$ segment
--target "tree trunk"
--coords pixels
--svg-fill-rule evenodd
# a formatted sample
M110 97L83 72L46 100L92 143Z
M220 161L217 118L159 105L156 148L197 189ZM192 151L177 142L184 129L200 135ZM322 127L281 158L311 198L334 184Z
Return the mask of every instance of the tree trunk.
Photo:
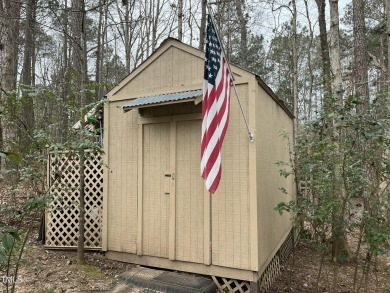
M24 55L21 83L27 88L22 91L23 95L22 110L22 116L21 120L23 120L25 129L27 131L27 135L24 135L20 138L22 142L23 147L27 149L31 142L31 138L34 125L34 110L33 99L28 94L28 87L32 87L32 66L33 44L34 40L33 39L34 21L34 17L36 8L36 4L37 0L28 0L26 4L26 13L25 32Z
M318 16L320 32L320 38L321 56L322 64L323 78L323 82L325 93L325 97L330 97L332 92L331 90L330 61L327 36L326 21L325 10L326 4L325 0L315 0L318 8ZM325 98L324 105L324 109L328 108L327 102L325 101L330 100Z
M309 30L309 34L310 40L308 50L308 57L307 55L308 61L308 66L310 77L308 99L308 106L307 104L308 111L305 115L305 116L308 122L312 119L313 107L313 90L314 78L311 60L311 53L314 37L311 20L310 18L308 4L308 0L304 0L307 19L308 21Z
M183 41L183 0L178 0L178 39L181 41Z
M4 12L4 16L2 19L2 28L4 33L3 42L3 75L2 86L4 91L8 92L16 89L17 77L18 55L19 36L20 16L20 12L21 4L20 0L16 0L12 1L5 1Z
M334 127L334 118L330 118L331 129L332 142L334 146L334 156L335 160L334 164L333 175L334 179L333 196L335 200L341 203L341 210L336 210L334 211L336 222L333 231L332 230L333 238L332 256L339 260L342 259L349 259L350 254L344 226L336 223L343 223L346 206L348 200L346 196L345 187L343 181L344 176L342 165L344 160L341 148L340 135L339 130ZM330 32L330 45L332 57L331 66L334 79L333 84L334 84L333 91L334 96L333 100L336 106L342 104L342 78L341 73L340 50L339 16L338 5L338 0L330 0L330 15L331 19Z
M130 73L131 67L131 54L130 35L130 24L129 20L130 16L129 4L130 3L126 2L125 13L125 21L123 30L125 43L126 63L126 70L129 74Z
M155 50L157 45L157 37L158 25L162 8L160 4L160 0L155 0L157 1L154 8L153 6L152 9L152 13L153 17L152 24L152 43L151 41L152 47L152 54ZM154 9L155 7L155 11Z
M189 10L189 16L187 21L189 29L189 45L193 47L193 26L194 28L193 22L194 16L193 18L192 11L192 2L190 2L188 12Z
M367 53L367 49L365 35L364 0L352 0L353 10L353 25L354 47L354 76L355 96L363 103L357 107L359 113L361 113L368 109L369 105L368 77Z
M106 0L100 0L99 3L100 7L99 8L99 18L98 23L97 42L96 57L95 68L95 82L96 86L95 91L95 101L97 101L100 99L102 90L101 87L102 80L101 79L101 66L100 68L102 55L102 53L101 55L103 43L102 45L102 33L103 21L104 1Z
M13 1L1 1L1 10L2 16L0 20L0 28L2 33L0 34L1 42L2 63L1 90L0 96L2 105L10 98L10 93L16 90L17 80L17 76L19 45L20 14L21 8L21 0L15 0ZM5 142L17 139L17 128L7 125L7 120L3 120L0 129L1 132L0 137L0 144L2 149L6 149L10 146ZM16 115L16 108L14 107L8 110L12 115ZM7 180L16 180L9 172ZM14 167L11 162L9 168L13 169Z
M118 31L124 43L125 57L125 61L126 71L129 73L131 70L131 53L133 45L133 38L135 33L135 29L133 16L135 4L135 0L131 1L127 1L124 3L125 7L124 13L117 3L117 8L118 14L120 21L120 23Z
M77 93L76 94L78 98L77 101L80 106L85 101L83 98L84 94L83 91L86 80L85 79L86 72L85 71L86 67L85 52L85 37L84 33L85 13L85 5L84 0L72 0L72 66L76 73L77 85L76 89Z
M5 24L4 19L5 21L4 9L4 5L3 0L0 0L0 31L3 32L4 30ZM5 151L4 147L3 128L3 122L1 116L0 117L0 151ZM3 55L4 45L4 35L0 33L0 54ZM3 97L4 94L1 88L0 91L0 104L4 104L4 98L6 97ZM0 158L0 171L2 171L3 165L3 160L1 156ZM0 76L0 84L2 84L2 76ZM0 66L3 66L2 62L1 62Z
M331 66L329 53L325 17L325 0L316 0L319 14L320 39L322 62L324 90L325 90L323 106L324 110L325 128L329 138L331 139L332 143L336 145L335 156L339 156L341 159L340 148L338 142L338 134L336 129L334 129L334 123L333 118L328 118L330 113L332 113L335 105L334 100L332 97L331 78ZM332 259L341 260L340 256L347 258L350 256L344 231L344 226L341 224L344 220L344 211L343 206L344 201L341 168L341 161L335 157L332 169L333 175L333 187L332 196L334 201L340 204L337 208L333 208L332 213ZM339 34L338 27L338 4L336 0L336 3L332 3L331 11L332 23L331 27L332 45L332 53L339 54L339 49L336 45L339 43L338 39ZM339 63L335 64L340 60L336 55L336 62L334 59L332 64L336 70L339 66ZM340 77L338 87L341 87L341 74Z
M383 87L387 89L387 97L389 97L390 93L390 0L386 0L386 5L387 25L387 70L387 87ZM389 107L385 107L384 116L384 117L388 117L388 114L390 110Z
M72 34L73 38L72 43L73 54L72 59L72 66L76 72L76 95L78 96L78 100L81 110L86 101L84 89L86 82L85 75L86 77L86 63L85 56L86 58L85 41L85 5L84 0L72 0ZM82 145L79 150L79 156L80 160L79 169L80 174L79 191L79 234L77 254L77 263L81 264L85 263L84 250L84 241L85 237L84 233L85 211L85 193L84 184L85 155L84 148ZM84 117L85 113L82 109L80 113L81 126L79 130L80 132L80 140L83 140Z
M199 48L199 49L203 51L204 49L205 34L206 26L206 10L207 0L202 0L202 12L200 30Z
M329 0L330 4L330 16L331 20L330 29L330 44L332 60L331 61L331 65L332 71L334 78L333 85L334 83L334 92L337 96L337 100L341 102L342 86L341 66L340 57L340 47L339 24L339 19L338 0Z
M105 66L105 71L103 71L104 69L104 62L106 54L106 48L108 48L107 42L108 36L108 28L107 30L108 24L108 5L105 5L104 12L103 30L102 37L102 47L100 59L101 59L100 65L101 71L101 79L105 85L104 87L104 91L108 90L106 86L108 78L107 70L107 66Z
M293 39L292 44L292 48L293 75L293 113L295 117L294 122L294 133L293 135L294 143L296 143L296 138L298 131L299 120L298 107L298 66L297 43L297 13L296 0L292 0L292 37Z
M240 44L239 61L244 69L248 67L248 62L247 58L248 52L247 31L247 21L245 16L243 12L245 4L245 0L236 0L236 7L237 15L239 23L240 31Z
M70 76L69 67L69 50L68 46L69 40L68 36L69 32L68 23L69 12L68 5L68 0L65 0L64 5L64 12L63 20L64 18L63 29L63 48L62 55L63 53L62 72L62 77L64 81L61 86L61 96L63 105L67 103L67 98L69 93L70 81L69 74ZM57 136L63 144L66 140L68 135L69 121L68 113L67 113L60 108L58 109L59 117L59 123L60 127L58 128L58 132Z
M152 7L153 3L148 3L151 1L149 0L145 0L144 7L145 5L145 30L145 34L144 38L141 39L146 47L145 49L146 51L146 58L148 58L150 54L150 50L151 46L150 46L152 30L153 16L152 11ZM144 59L144 55L142 52L142 56L141 63Z
M387 25L387 70L388 94L390 94L390 54L390 0L386 0L386 7Z

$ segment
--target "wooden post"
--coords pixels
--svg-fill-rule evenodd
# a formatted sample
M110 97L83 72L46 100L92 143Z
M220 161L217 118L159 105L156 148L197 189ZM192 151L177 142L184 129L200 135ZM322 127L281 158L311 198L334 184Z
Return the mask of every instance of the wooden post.
M77 259L77 264L84 264L85 262L84 252L85 230L84 223L85 225L85 187L84 189L85 183L85 176L84 172L85 168L85 151L82 147L79 152L79 171L80 175L79 198L79 236L78 240ZM82 126L81 129L82 131Z
M108 204L109 182L110 171L109 167L110 165L109 158L110 158L109 153L110 152L109 147L109 140L110 132L109 134L110 110L110 106L108 103L104 105L104 135L104 143L103 143L105 151L103 155L103 163L104 161L103 168L103 205L102 228L102 250L107 252L108 248Z

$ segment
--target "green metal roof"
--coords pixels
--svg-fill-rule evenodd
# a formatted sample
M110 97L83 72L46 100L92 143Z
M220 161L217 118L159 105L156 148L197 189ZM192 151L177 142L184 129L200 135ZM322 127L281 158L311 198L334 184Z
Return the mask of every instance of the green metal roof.
M196 98L202 96L203 91L200 89L197 90L187 91L157 95L153 96L140 97L133 100L123 106L123 110L127 111L136 108L145 107L162 104L170 102L182 101L187 100L191 100Z

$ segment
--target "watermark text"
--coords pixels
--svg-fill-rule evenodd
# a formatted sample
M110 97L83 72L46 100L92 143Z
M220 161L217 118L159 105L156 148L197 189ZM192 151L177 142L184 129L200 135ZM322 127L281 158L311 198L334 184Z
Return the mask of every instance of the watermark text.
M9 285L22 283L23 281L23 280L22 276L18 276L17 278L14 276L0 276L0 282L2 282L4 284L9 284Z

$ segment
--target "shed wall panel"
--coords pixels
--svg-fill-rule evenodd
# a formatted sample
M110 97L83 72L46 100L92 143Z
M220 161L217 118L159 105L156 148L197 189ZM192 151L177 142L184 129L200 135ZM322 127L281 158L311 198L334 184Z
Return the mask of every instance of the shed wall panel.
M201 120L191 120L189 121L177 121L176 132L176 174L175 174L176 188L176 259L186 261L202 263L204 250L203 248L204 224L203 220L204 214L203 180L200 175L200 150L201 128Z
M166 178L164 174L169 171L170 156L170 152L169 148L170 144L170 123L158 123L154 124L144 124L143 127L143 216L143 252L145 255L161 257L168 257L168 226L169 204L169 196L166 186Z
M123 102L112 102L108 106L110 120L107 130L110 134L110 139L106 148L107 154L109 158L108 175L108 210L107 214L108 228L108 249L118 251L136 253L137 223L137 168L133 167L137 165L137 135L138 131L137 118L137 112L124 113L121 107Z
M250 269L250 246L249 223L249 198L248 179L249 175L248 144L249 142L245 125L237 100L233 92L231 98L231 103L229 125L222 148L222 174L221 181L216 193L212 197L212 264L227 267L245 269ZM245 112L247 112L248 98L248 84L240 84L237 88Z
M292 176L285 178L279 175L279 171L282 167L276 165L277 161L289 162L289 156L288 141L281 136L283 132L289 133L290 139L292 139L293 121L276 102L272 100L262 88L258 86L256 101L256 133L257 171L258 205L258 209L259 265L260 268L270 256L281 240L291 227L290 214L285 213L281 216L274 208L279 202L286 201L290 201L294 195L293 180ZM285 188L289 195L283 194L279 188Z
M127 84L114 95L110 98L111 100L126 99L134 97L146 96L157 92L168 91L168 92L179 91L185 88L202 85L203 79L203 72L204 60L187 52L175 47L170 47L144 69L141 73L136 76Z

